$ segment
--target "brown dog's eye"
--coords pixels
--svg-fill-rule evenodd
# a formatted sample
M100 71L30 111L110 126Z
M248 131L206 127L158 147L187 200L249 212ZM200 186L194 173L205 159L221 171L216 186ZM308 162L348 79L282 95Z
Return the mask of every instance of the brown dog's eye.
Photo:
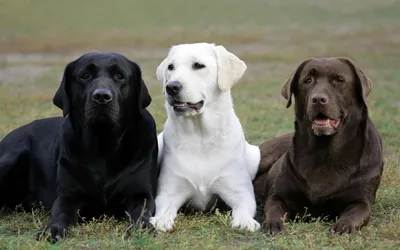
M205 68L205 65L197 62L196 61L193 65L193 69L200 69Z
M344 83L345 81L343 78L339 77L335 80L339 83Z
M174 65L173 64L169 64L168 66L168 70L172 71L173 69L174 71Z
M312 82L312 78L310 77L308 78L306 78L304 82L306 84L308 84Z
M88 80L90 78L90 74L88 73L84 73L81 77L82 80Z

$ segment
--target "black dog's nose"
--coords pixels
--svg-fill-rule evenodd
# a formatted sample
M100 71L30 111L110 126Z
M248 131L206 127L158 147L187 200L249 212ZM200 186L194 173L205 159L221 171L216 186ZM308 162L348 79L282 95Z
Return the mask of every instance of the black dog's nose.
M92 99L99 104L105 104L109 103L112 99L112 94L109 90L103 89L98 89L93 92Z
M174 96L178 94L182 88L182 84L178 81L173 81L169 82L166 86L166 91L169 95Z
M323 94L315 94L313 95L312 96L312 102L315 106L317 104L321 104L323 105L328 104L329 101L327 95Z

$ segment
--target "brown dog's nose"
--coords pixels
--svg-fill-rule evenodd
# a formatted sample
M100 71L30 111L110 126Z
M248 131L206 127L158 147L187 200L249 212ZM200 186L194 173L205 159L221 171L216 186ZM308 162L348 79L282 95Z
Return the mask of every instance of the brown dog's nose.
M169 82L166 86L166 91L169 95L174 96L178 94L182 88L182 84L178 81L173 81Z
M105 104L109 103L112 99L112 94L109 90L103 89L96 89L93 93L92 97L93 101L97 102L99 104Z
M321 104L323 105L328 104L328 97L324 94L313 94L312 97L312 104L317 105L317 104Z

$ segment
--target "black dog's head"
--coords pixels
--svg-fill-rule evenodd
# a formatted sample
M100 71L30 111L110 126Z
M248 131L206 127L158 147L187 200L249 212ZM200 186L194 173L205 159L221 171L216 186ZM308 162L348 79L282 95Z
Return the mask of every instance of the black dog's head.
M353 62L346 58L318 58L316 59L308 59L302 62L298 68L284 84L282 90L282 94L287 100L287 107L291 106L291 95L293 94L295 98L295 111L297 120L308 126L316 136L327 136L335 134L343 127L347 124L359 122L367 113L367 108L366 99L370 92L373 84Z
M76 60L70 63L66 66L61 84L53 99L53 103L62 110L64 116L69 115L75 119L80 119L88 127L96 126L100 124L112 126L117 126L123 121L120 119L130 119L137 115L141 115L142 110L151 104L151 98L142 78L140 67L135 63L129 60L121 54L93 52L84 54Z

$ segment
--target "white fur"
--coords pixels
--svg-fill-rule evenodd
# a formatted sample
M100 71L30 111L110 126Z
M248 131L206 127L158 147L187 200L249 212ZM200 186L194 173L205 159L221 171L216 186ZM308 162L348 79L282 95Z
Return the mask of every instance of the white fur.
M176 114L172 106L165 104L168 115L163 131L158 135L159 153L158 161L161 166L158 191L156 199L156 215L151 218L151 222L158 230L167 231L173 228L174 222L178 210L187 200L192 200L191 204L200 209L205 209L213 194L219 195L232 209L232 226L253 231L258 230L260 226L258 222L253 219L256 211L256 205L252 182L256 174L260 160L260 152L258 147L248 144L245 139L242 127L234 111L230 89L242 76L246 69L245 63L233 54L227 51L224 47L206 43L183 44L172 47L167 58L157 67L157 79L163 83L163 93L167 97L165 89L166 84L171 81L180 81L183 86L178 98L182 102L196 103L204 99L204 105L200 110L188 112L182 115ZM195 61L204 64L205 68L195 71L192 66ZM167 70L169 64L174 64L174 70Z

